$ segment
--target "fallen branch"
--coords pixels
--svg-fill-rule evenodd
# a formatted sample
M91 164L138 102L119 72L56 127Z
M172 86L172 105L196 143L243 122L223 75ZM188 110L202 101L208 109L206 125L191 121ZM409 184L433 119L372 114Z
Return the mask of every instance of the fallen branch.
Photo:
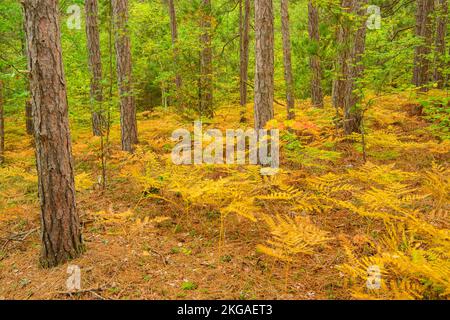
M2 250L4 250L9 243L13 241L21 242L25 240L28 236L37 231L41 228L40 227L36 227L36 228L26 231L15 234L7 238L6 239L6 240L2 246Z
M96 288L92 288L76 290L62 291L57 291L56 294L60 294L67 295L72 296L70 295L77 294L90 293L95 296L103 300L105 300L108 298L105 298L99 294L97 293L105 290L110 287L106 285L103 286L100 286Z
M164 264L164 265L168 265L167 259L166 259L164 255L157 251L151 248L149 248L150 251L161 258Z

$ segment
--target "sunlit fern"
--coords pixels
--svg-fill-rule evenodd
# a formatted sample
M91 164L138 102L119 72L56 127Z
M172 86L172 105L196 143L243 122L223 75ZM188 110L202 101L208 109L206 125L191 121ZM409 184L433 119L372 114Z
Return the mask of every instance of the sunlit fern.
M268 227L272 237L267 242L268 245L259 245L258 248L259 251L287 262L292 262L294 258L297 254L312 254L314 251L314 247L324 244L329 240L328 233L320 229L310 222L308 218L300 216L293 218L286 216L277 215L273 217L267 215L263 215L263 219Z
M293 218L286 216L277 215L273 217L268 215L263 215L263 219L270 231L271 237L265 244L261 244L257 246L257 250L262 253L282 261L286 263L285 276L285 289L287 289L287 283L289 276L289 270L290 266L300 254L310 255L314 253L314 249L318 246L326 244L330 239L327 232L320 229L310 222L308 218L300 216Z
M424 177L424 187L425 191L430 193L435 200L437 209L441 209L444 205L448 205L450 201L450 170L441 165L434 163L433 162L431 170L425 172Z
M450 296L450 260L449 251L450 239L443 240L433 235L441 231L436 229L431 233L409 228L412 224L407 223L386 223L386 234L376 243L376 253L371 256L363 256L358 259L352 251L348 242L343 243L350 261L338 267L350 280L349 284L353 297L360 299L420 299L445 298ZM378 289L370 289L365 285L368 278L368 268L374 265L380 267L381 285Z

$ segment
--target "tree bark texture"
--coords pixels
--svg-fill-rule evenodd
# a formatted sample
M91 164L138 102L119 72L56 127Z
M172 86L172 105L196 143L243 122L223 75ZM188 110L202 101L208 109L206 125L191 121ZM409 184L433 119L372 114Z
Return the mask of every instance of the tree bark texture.
M26 131L28 135L33 135L34 131L32 113L32 101L31 97L28 99L26 99L25 104L25 119ZM24 35L21 40L22 40L22 51L23 55L27 60L27 70L29 73L30 69L30 62L28 58L29 56L27 50L26 28L25 19L25 14L23 10L23 29ZM25 81L26 81L26 85L28 92L32 91L30 89L30 84L29 77L28 75Z
M273 5L272 0L255 0L255 30L256 48L255 52L256 62L255 76L254 111L254 124L256 129L264 128L267 122L273 118L274 114L273 106L274 98L274 24Z
M292 71L291 52L291 46L289 24L289 0L281 0L281 13L282 31L283 53L284 70L284 74L286 89L287 113L287 119L295 119L295 114L294 110L295 106L294 83Z
M42 239L41 264L45 267L52 267L71 259L80 255L83 250L80 223L76 208L74 180L74 168L72 159L65 77L63 69L60 38L58 0L23 0L26 19L26 27L28 51L30 66L30 83L32 98L35 143L41 216Z
M446 41L448 17L448 0L437 0L438 5L437 12L437 21L435 44L435 59L434 80L437 84L438 89L442 89L445 85L445 78L444 72L447 67L445 63L446 47Z
M309 36L310 40L314 45L316 52L312 53L310 57L311 79L311 97L312 103L314 107L323 107L323 92L321 83L322 77L322 73L321 62L320 57L318 52L319 50L320 37L319 30L319 11L317 6L315 5L314 0L310 0L308 3L308 28Z
M211 42L212 22L212 9L211 0L202 0L201 11L201 26L202 34L200 38L201 46L200 69L200 114L209 118L214 117L213 100L213 85L212 46Z
M427 85L431 79L431 62L429 56L431 52L432 36L433 31L432 24L432 14L434 7L434 0L416 0L416 26L415 33L417 38L421 40L421 44L415 47L414 67L413 76L413 84L420 89L418 91L424 92L428 91Z
M121 131L122 151L134 152L134 144L138 143L135 99L132 86L132 68L131 45L128 28L128 0L112 0L115 34L116 64L118 82L120 98Z
M86 31L89 65L90 71L91 73L90 88L92 123L93 134L96 136L102 135L102 129L105 122L102 107L103 100L102 85L102 69L99 34L98 15L98 5L97 0L85 0Z
M249 40L250 18L251 11L250 4L250 0L240 0L240 51L240 105L244 107L247 103L248 94L247 90L248 74L249 52Z
M171 35L172 44L173 48L174 62L175 68L178 69L179 60L178 43L178 36L177 21L174 0L168 0L168 5L170 21ZM179 72L177 70L175 77L175 79L177 102L178 106L183 104L182 99L182 78Z
M341 6L344 13L337 35L338 55L336 65L338 72L333 84L333 105L339 109L343 109L344 116L343 119L343 125L345 134L350 134L353 132L359 132L362 114L357 105L361 98L357 91L357 80L362 77L364 69L361 63L363 55L365 51L366 21L364 18L365 12L365 4L367 4L367 0L343 0Z
M362 117L362 110L357 106L361 99L361 94L357 92L358 86L357 81L363 77L364 69L362 62L362 58L365 51L365 42L367 29L365 16L365 9L364 5L367 4L367 0L360 1L357 1L355 8L355 12L359 18L358 21L359 26L355 34L355 38L350 57L351 57L351 64L349 68L349 74L346 80L344 106L344 130L345 134L350 134L353 132L360 132L360 128Z

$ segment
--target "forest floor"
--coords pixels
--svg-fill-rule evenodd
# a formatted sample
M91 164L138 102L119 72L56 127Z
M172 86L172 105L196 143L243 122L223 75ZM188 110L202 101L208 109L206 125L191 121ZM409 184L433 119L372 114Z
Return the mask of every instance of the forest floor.
M256 212L224 210L234 200L267 193L275 184L294 186L307 191L307 183L318 177L338 177L379 170L381 175L392 171L414 175L431 168L433 162L444 166L449 162L449 142L437 139L430 129L431 123L410 112L414 101L406 94L377 98L366 113L366 138L367 163L363 161L360 134L352 140L338 138L332 120L335 113L328 100L324 110L313 109L307 101L298 101L296 108L296 121L290 124L292 131L282 130L281 172L274 178L260 178L256 166L230 166L222 165L176 166L169 163L173 143L170 138L173 130L180 128L192 129L192 124L161 109L137 115L140 141L135 154L131 156L120 151L119 126L112 126L107 190L102 190L97 181L101 173L99 156L100 138L92 137L89 129L71 125L76 172L77 199L86 249L84 255L64 265L51 269L42 269L39 265L40 244L37 187L32 139L25 134L23 118L7 117L6 122L7 163L0 170L0 299L352 299L344 275L335 267L347 261L343 238L358 252L370 251L366 244L383 230L383 223L341 207L325 206L297 210L290 204L281 205L270 202L251 204ZM299 255L287 271L283 263L256 250L257 245L265 243L270 233L258 217L258 211L307 216L318 228L328 232L330 240L311 254ZM239 106L222 107L213 121L204 124L204 128L230 129L252 127L251 120L246 124L239 123ZM78 265L81 269L82 292L69 293L66 286L68 264ZM276 120L269 125L284 129L285 108L276 105ZM433 224L449 228L447 216L434 216ZM352 191L341 191L337 197L344 201L352 200ZM359 179L358 188L370 188L374 182ZM252 120L252 104L247 107L247 118Z

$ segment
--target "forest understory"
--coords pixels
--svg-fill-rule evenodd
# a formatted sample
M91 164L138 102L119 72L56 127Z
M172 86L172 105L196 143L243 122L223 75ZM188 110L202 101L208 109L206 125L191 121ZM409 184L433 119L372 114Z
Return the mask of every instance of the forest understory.
M267 126L281 129L280 172L272 177L261 177L258 165L175 165L169 160L174 143L170 138L172 131L178 128L192 129L192 123L163 108L138 114L139 143L134 154L121 151L118 125L112 127L108 154L106 191L99 184L101 173L100 137L93 137L90 129L71 124L78 206L86 251L81 257L51 269L40 268L39 203L37 197L37 179L32 138L26 135L23 116L7 115L5 163L0 172L0 299L347 299L372 297L385 299L448 298L450 293L449 242L449 140L439 138L435 121L413 112L417 101L412 91L393 95L370 96L374 101L365 116L365 162L361 134L340 135L333 121L335 110L327 98L323 109L313 108L309 100L296 101L294 120L286 121L286 109L275 104L275 118ZM252 128L252 122L240 123L240 106L228 105L218 109L215 117L203 129ZM67 268L71 263L81 268L82 289L76 293L66 291ZM367 267L381 265L383 280L381 290L367 290ZM304 237L300 249L290 246L290 231L301 231ZM253 105L247 104L247 119L253 119ZM429 95L446 97L446 92L434 90Z

